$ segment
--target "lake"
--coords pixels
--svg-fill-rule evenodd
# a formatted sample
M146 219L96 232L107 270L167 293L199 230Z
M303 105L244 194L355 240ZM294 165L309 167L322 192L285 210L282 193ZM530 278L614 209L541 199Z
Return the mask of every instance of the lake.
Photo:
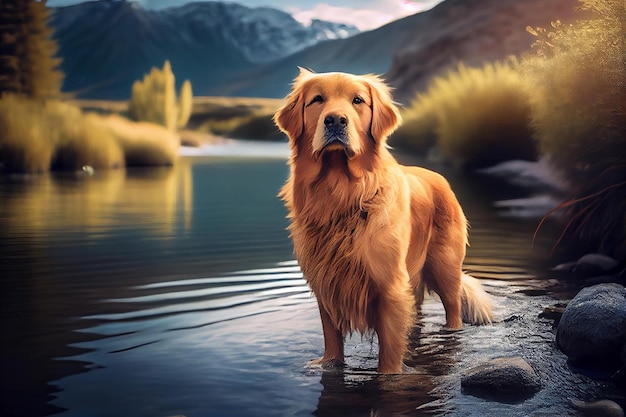
M545 272L556 262L548 257L553 240L549 230L531 244L538 218L512 218L493 205L495 201L526 196L529 192L485 176L456 172L441 166L430 166L449 178L471 222L470 244L465 266L495 298L497 322L490 326L467 326L457 333L441 329L446 320L439 300L427 298L407 363L415 371L407 375L377 376L377 341L355 335L346 342L347 368L330 371L307 367L307 362L322 355L323 339L316 303L294 259L283 204L275 196L287 176L286 144L257 144L251 147L234 145L184 151L176 167L25 176L0 177L0 230L2 346L1 416L132 416L136 417L203 416L506 416L558 416L574 414L569 399L595 400L611 388L570 371L565 358L554 346L553 321L537 317L545 308L574 295L574 289ZM494 402L463 394L459 379L463 371L490 358L521 355L542 376L543 390L518 405ZM419 159L399 154L402 162L424 164Z

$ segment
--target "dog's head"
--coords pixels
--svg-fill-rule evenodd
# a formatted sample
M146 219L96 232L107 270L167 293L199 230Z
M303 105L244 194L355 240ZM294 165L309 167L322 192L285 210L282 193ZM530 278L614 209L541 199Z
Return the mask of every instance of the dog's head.
M278 127L288 135L292 149L296 155L304 154L316 160L327 152L343 152L349 160L386 146L387 137L396 129L401 120L398 110L394 104L389 89L378 76L370 75L355 75L337 72L317 74L301 68L299 74L295 79L291 93L287 96L285 105L276 112L274 120Z

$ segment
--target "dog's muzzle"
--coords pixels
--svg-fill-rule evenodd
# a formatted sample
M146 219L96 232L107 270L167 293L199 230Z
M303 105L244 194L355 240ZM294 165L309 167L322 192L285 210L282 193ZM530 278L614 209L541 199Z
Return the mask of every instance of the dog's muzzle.
M347 128L347 120L344 116L329 115L325 117L324 122L323 149L330 148L341 148L347 151L350 147L349 144Z

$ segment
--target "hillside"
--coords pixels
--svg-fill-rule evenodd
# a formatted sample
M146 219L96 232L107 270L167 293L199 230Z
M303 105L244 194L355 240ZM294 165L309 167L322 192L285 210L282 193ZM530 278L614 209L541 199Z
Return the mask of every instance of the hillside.
M396 89L396 99L403 101L409 100L418 91L422 91L432 77L456 66L460 61L470 66L479 66L486 62L502 59L509 55L519 55L529 50L535 38L526 31L526 26L550 28L550 22L558 20L566 22L585 16L574 9L581 4L575 0L448 0L423 15L428 15L427 19L418 20L419 16L414 16L415 25L402 44L396 48L393 62L385 76Z

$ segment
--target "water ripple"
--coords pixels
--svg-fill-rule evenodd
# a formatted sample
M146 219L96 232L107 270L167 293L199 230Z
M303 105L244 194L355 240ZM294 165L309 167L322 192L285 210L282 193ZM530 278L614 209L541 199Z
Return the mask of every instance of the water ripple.
M229 319L237 318L237 307L274 299L288 299L293 296L303 296L310 297L310 290L295 261L280 263L270 268L242 270L215 277L184 279L147 284L133 287L132 289L139 292L159 290L159 292L130 297L106 299L104 303L127 306L126 311L85 316L83 319L117 322L146 320L175 315L198 312L211 312L226 310L233 314ZM103 334L103 324L88 330ZM179 291L172 291L172 288L187 288Z

